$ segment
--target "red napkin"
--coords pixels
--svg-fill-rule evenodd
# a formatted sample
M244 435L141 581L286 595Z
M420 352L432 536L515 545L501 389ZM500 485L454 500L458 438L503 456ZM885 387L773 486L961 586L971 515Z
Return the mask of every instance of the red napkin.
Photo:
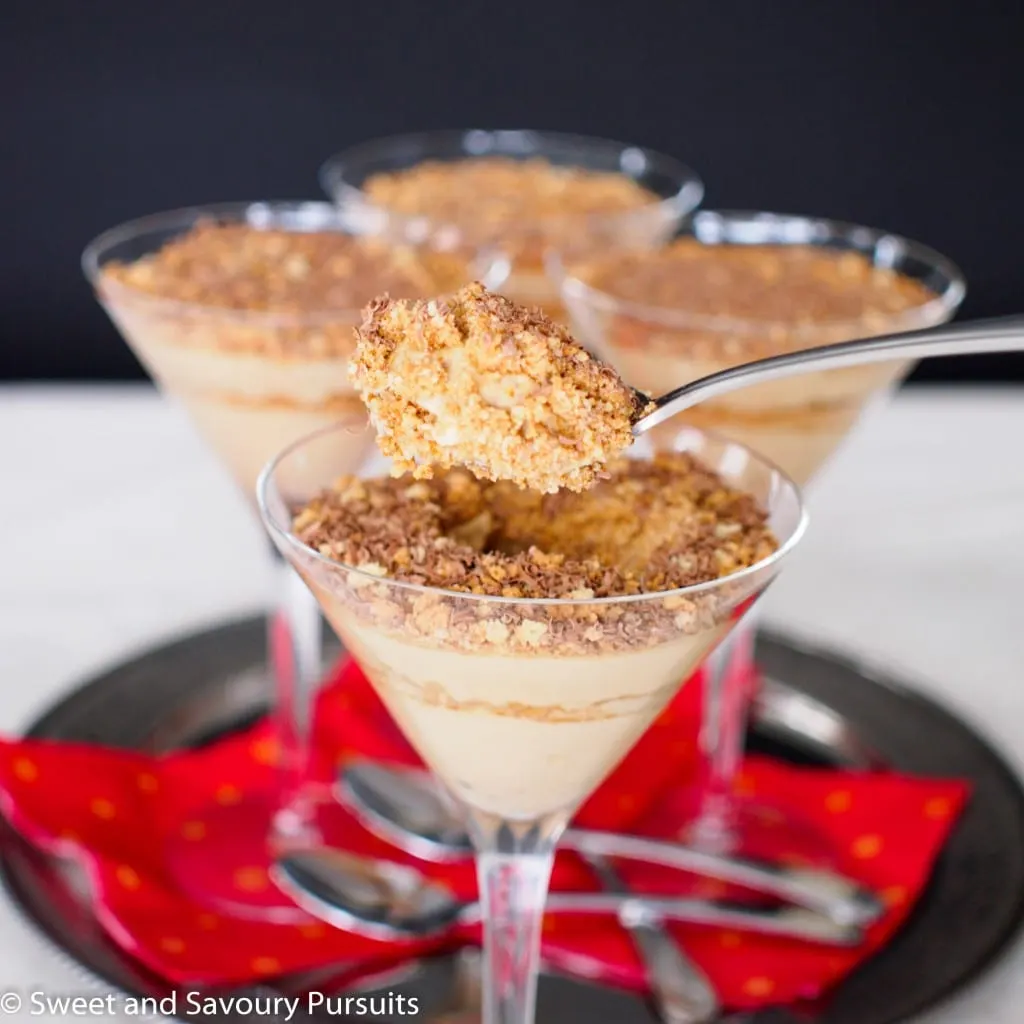
M201 850L212 824L192 818L195 808L214 802L230 807L244 795L273 793L278 783L276 742L268 722L207 747L158 758L73 744L0 741L0 809L18 831L44 850L78 859L92 880L97 912L113 939L139 960L175 984L234 984L331 965L372 968L422 952L450 948L479 938L470 931L427 942L384 943L335 930L309 917L279 925L215 912L179 892L163 860L167 836L185 837ZM672 926L673 934L710 977L726 1005L740 1009L816 998L877 949L899 928L927 881L932 865L969 794L962 782L796 768L752 757L739 777L737 793L752 827L747 837L750 850L793 863L829 864L880 892L891 909L859 950L845 950L686 925ZM577 816L578 826L630 830L657 837L676 837L690 814L692 798L678 782L694 775L700 685L693 679ZM365 756L410 765L419 763L358 668L346 662L322 692L316 716L314 779L326 783L346 759ZM553 966L638 990L643 988L643 974L628 937L613 920L548 914L543 955ZM342 807L335 808L327 821L329 840L357 853L414 864L468 899L477 894L472 866L418 863L366 832ZM622 862L620 871L635 890L715 895L725 891L712 881ZM594 889L593 879L577 857L565 852L557 857L553 889ZM266 861L234 872L241 888L267 886Z

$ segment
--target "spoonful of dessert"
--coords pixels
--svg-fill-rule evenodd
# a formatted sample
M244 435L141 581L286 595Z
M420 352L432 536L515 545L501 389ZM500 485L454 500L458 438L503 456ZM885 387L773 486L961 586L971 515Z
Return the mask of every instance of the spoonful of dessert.
M1024 315L963 323L812 348L743 364L694 381L654 399L629 386L612 367L586 350L569 332L538 310L526 309L474 282L448 298L402 301L381 297L368 305L348 372L367 408L382 452L394 459L395 472L412 471L415 477L430 478L434 469L463 465L480 478L511 481L547 494L563 488L581 492L604 474L605 465L647 431L692 406L743 387L795 375L889 360L1024 350Z
M634 423L651 407L650 400L624 383L612 367L591 356L567 331L537 310L526 309L474 282L450 297L421 301L400 301L382 297L368 305L349 367L350 378L367 408L381 451L394 460L395 473L411 470L416 477L429 478L434 470L462 465L482 479L508 480L541 492L586 489L600 474L606 463L632 444Z

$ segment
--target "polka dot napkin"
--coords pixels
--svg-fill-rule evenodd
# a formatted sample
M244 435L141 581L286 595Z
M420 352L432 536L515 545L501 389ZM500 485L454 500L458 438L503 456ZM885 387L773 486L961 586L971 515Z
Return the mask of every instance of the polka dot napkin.
M176 985L234 984L331 965L361 970L478 940L472 929L429 942L386 943L339 931L294 910L280 924L236 915L200 895L219 886L233 887L243 899L281 903L267 875L268 859L258 833L259 819L233 818L234 854L210 808L242 808L255 798L273 799L279 782L277 742L268 722L208 746L161 757L69 744L0 740L0 809L15 829L40 849L79 860L91 879L97 913L110 935L128 953ZM882 895L889 909L860 949L848 950L689 925L672 925L673 934L711 979L728 1007L746 1008L818 998L888 940L909 915L969 794L963 782L801 768L751 757L736 782L747 852L792 864L824 864L855 877ZM693 810L697 731L700 685L692 680L578 815L577 825L677 838ZM319 701L311 785L325 785L348 758L367 757L408 765L419 763L357 667L348 661L339 665ZM545 926L544 955L551 964L634 989L643 989L643 974L628 936L613 920L549 914ZM730 896L729 890L710 880L623 862L620 872L635 891ZM413 860L369 834L341 806L332 806L323 823L330 841L358 853L412 864ZM573 854L558 855L552 887L563 890L593 890L595 880ZM414 863L467 898L476 898L472 865ZM190 851L198 874L186 895L167 864L169 849Z

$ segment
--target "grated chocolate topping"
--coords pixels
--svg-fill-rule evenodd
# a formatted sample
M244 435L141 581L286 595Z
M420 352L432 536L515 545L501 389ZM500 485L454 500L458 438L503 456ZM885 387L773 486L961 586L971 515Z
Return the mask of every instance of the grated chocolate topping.
M619 458L609 468L608 477L583 493L539 494L505 483L484 482L457 468L429 479L346 477L295 514L293 530L299 540L325 557L380 579L329 574L310 566L306 578L374 621L424 639L535 648L555 644L613 647L633 646L716 625L736 593L688 597L668 594L664 600L604 606L587 605L589 599L655 594L727 577L770 556L778 547L763 512L751 496L730 488L689 454L666 452L647 460ZM458 594L517 599L563 599L570 603L540 609L513 603L459 602ZM389 580L439 589L422 593L388 585Z
M251 321L223 319L216 338L218 346L234 350L289 351L319 355L348 354L354 346L353 328L366 301L383 291L408 298L453 290L465 282L469 273L464 261L452 255L388 243L382 239L330 231L309 232L259 228L246 224L221 222L202 220L155 252L131 262L110 261L101 270L99 288L105 300L116 306L152 298L184 304L180 310L162 310L159 314L190 319L234 313L256 315ZM294 322L277 330L260 317Z

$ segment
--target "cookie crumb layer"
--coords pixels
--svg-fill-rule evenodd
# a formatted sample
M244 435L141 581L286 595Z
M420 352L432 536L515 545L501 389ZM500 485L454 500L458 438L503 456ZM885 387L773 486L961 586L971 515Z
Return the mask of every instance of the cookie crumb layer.
M508 255L539 263L545 248L554 244L560 248L577 244L581 233L598 233L601 219L620 216L656 205L662 198L621 173L558 165L542 158L477 157L453 161L425 161L405 169L371 175L362 188L367 199L376 206L405 215L424 216L437 225L456 227L461 238L472 246L498 243Z
M608 477L583 493L538 494L507 483L484 482L456 468L430 479L346 477L295 514L292 526L295 537L327 559L357 569L335 597L380 625L401 629L406 636L467 646L511 646L531 650L567 645L566 652L597 646L620 649L641 646L717 624L737 595L726 590L607 605L588 603L592 598L641 597L721 579L766 559L778 548L766 516L752 496L733 489L688 453L664 452L646 460L619 457L609 468ZM541 598L571 602L563 605L535 606L515 602ZM393 586L391 581L439 589L426 591ZM478 602L460 600L460 594L485 598ZM489 602L488 596L513 600Z
M726 353L734 362L897 329L898 323L938 297L920 282L892 269L876 266L861 253L806 245L705 244L691 238L682 238L658 249L622 251L575 266L572 273L582 282L611 299L625 304L617 319L625 342L657 349L676 349L705 359Z
M388 243L382 239L330 231L292 231L202 219L182 235L170 239L158 250L131 262L110 261L101 268L98 287L103 299L115 307L152 305L151 315L220 321L217 334L204 334L204 340L226 350L326 356L349 354L354 345L353 327L358 323L359 312L372 297L383 292L410 298L454 290L468 280L469 268L456 256Z

